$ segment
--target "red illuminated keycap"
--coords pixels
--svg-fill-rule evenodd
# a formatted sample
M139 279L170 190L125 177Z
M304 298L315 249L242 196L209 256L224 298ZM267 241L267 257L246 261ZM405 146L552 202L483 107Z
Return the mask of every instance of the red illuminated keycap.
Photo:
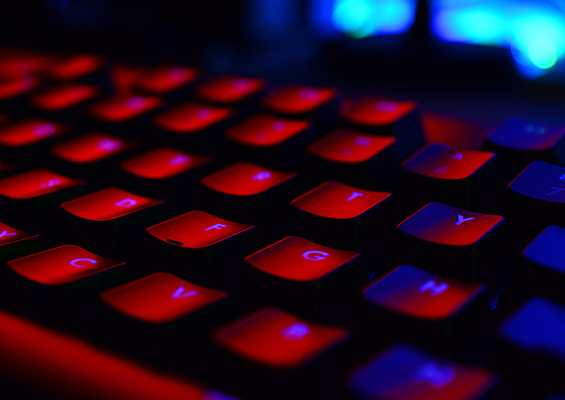
M67 128L63 125L39 118L29 118L11 124L1 129L0 130L0 145L14 148L32 145L67 133Z
M308 192L293 200L291 204L296 211L292 222L294 227L304 236L323 243L359 250L361 248L374 249L376 245L374 240L365 240L393 227L390 220L391 211L390 204L391 194L386 192L380 192L365 190L350 186L334 181L326 181Z
M419 207L429 201L439 201L463 208L477 208L488 202L493 203L494 192L499 172L494 166L495 154L491 152L484 152L461 149L437 143L433 143L427 146L402 163L403 171L401 189L407 197L415 197L413 193L418 193L418 199L423 202L414 206Z
M251 196L259 194L287 181L295 177L297 173L278 171L262 167L246 162L238 162L206 177L201 180L202 184L207 187L218 192L234 196Z
M425 263L432 268L440 262L453 267L447 271L452 274L469 278L469 270L480 266L484 269L496 260L495 255L502 250L498 244L494 242L500 226L505 218L501 216L477 213L459 209L439 203L431 202L399 224L397 230L412 239L401 245L403 260L412 257L418 257L422 260L412 260L416 263ZM486 255L490 251L486 260L482 260L481 255Z
M304 282L314 281L322 278L345 266L353 260L359 257L359 253L334 249L319 245L298 237L291 236L281 240L245 258L246 262L255 268L272 275L289 280Z
M337 99L338 93L336 89L330 88L320 88L301 86L296 85L272 90L266 94L262 102L263 106L268 110L278 113L293 116L306 114L311 112L323 105Z
M227 105L234 105L262 91L266 85L265 79L244 77L240 76L228 75L212 78L205 82L196 88L195 93L202 100L216 104Z
M327 181L292 201L291 204L295 207L308 213L322 217L334 219L348 219L357 217L389 198L391 193L370 191L356 188L334 181Z
M199 71L195 68L176 66L159 66L151 69L140 75L137 87L143 91L156 94L164 94L174 91L195 81L199 75Z
M280 306L286 309L316 318L328 318L332 321L339 321L343 315L344 305L351 301L360 287L369 281L368 276L364 269L359 253L331 248L294 236L289 236L246 257L244 267L238 276L242 278L241 282L245 282L245 294L252 298L261 298L269 304ZM294 293L288 297L283 293Z
M47 111L59 111L67 109L97 97L101 91L99 87L91 85L75 84L65 84L36 94L31 97L31 104L36 108Z
M220 242L253 228L252 225L237 223L222 219L202 211L194 210L180 216L151 227L146 230L149 234L164 242L177 246L188 248L202 248L212 246Z
M160 128L174 133L186 135L198 133L220 122L225 120L232 115L231 109L205 105L192 102L183 104L160 114L154 117L155 124Z
M78 55L64 56L55 61L47 70L48 76L53 79L60 80L73 80L92 73L98 70L102 67L103 61L102 57L94 55L81 54L83 55Z
M196 282L205 282L209 284L216 284L220 281L231 279L233 267L222 269L230 263L227 257L231 256L231 260L240 258L247 254L253 243L249 240L253 233L255 227L251 225L230 221L199 210L194 210L146 229L147 233L153 238L158 239L158 243L152 243L154 250L150 252L157 255L158 261L171 271ZM178 264L178 260L189 260L192 264L204 267L187 269L183 262Z
M387 99L380 97L351 99L343 102L340 111L340 118L344 121L362 130L377 134L393 136L398 140L399 151L402 159L411 154L416 150L424 145L424 138L419 116L418 106L416 102L410 101L400 101Z
M347 129L340 128L325 136L308 147L308 152L316 156L330 161L349 164L366 162L373 157L387 148L395 145L396 139L392 137L380 136L371 135Z
M472 302L485 289L482 285L474 283L467 283L441 277L412 266L404 265L399 267L362 289L362 296L371 303L399 314L422 319L435 320L442 320L450 318L456 315Z
M236 142L247 146L264 147L275 146L305 131L310 126L308 121L291 120L265 114L259 114L249 118L242 122L230 128L226 132L226 137Z
M160 147L124 161L120 165L121 168L130 174L142 178L155 180L166 179L182 173L199 167L210 162L212 158L208 156L204 156L191 154L169 147Z
M75 282L114 268L124 265L124 262L113 260L96 255L80 247L72 245L65 245L7 262L7 266L18 274L32 281L42 284L52 286L64 285Z
M89 108L89 113L100 120L107 122L123 122L134 118L144 114L157 108L163 104L163 100L160 97L124 95L118 95L118 96L102 100L93 104Z
M201 185L207 189L202 205L205 210L210 209L213 213L221 215L234 220L251 221L255 222L262 219L274 217L279 214L275 210L277 206L282 206L294 196L293 186L296 180L297 173L275 170L262 167L258 165L245 162L238 162L205 177L200 180ZM230 206L226 207L228 201Z
M40 53L27 50L17 49L0 49L0 76L7 78L29 76L41 72L48 64L49 60L49 56Z
M228 294L223 291L205 288L195 285L168 273L158 272L150 275L111 289L99 294L102 301L115 310L132 318L151 324L167 324L203 309L226 298Z
M31 199L76 187L84 184L84 182L61 175L45 169L35 169L30 171L24 172L0 179L0 195L10 199L21 200Z
M458 400L481 400L496 384L496 375L488 370L456 363L425 352L415 347L398 343L372 359L354 371L349 378L349 386L352 392L361 399L366 400L384 399L388 400L425 399Z
M133 143L104 133L94 132L82 135L55 145L51 149L51 153L60 159L67 162L77 164L85 164L97 162L127 151L134 147Z
M213 334L214 340L221 346L230 352L254 363L273 368L280 369L299 368L320 357L346 340L350 333L343 328L309 322L275 308L263 308L232 322L216 330Z
M118 188L107 188L66 202L60 205L62 209L80 218L93 221L107 221L116 219L163 203L161 200L151 199L133 194Z
M37 88L41 83L39 79L31 76L26 76L19 78L13 78L3 82L0 82L0 101L10 100L11 99L19 96Z
M141 77L146 71L140 66L116 62L110 70L111 82L117 93L128 93L133 92Z
M39 250L39 243L38 241L39 235L35 234L30 234L12 227L4 223L0 222L0 262L4 262Z
M389 136L377 136L343 128L339 128L310 145L307 150L311 156L312 168L312 173L357 185L370 188L387 188L391 186L395 173L394 169L398 166L399 162L397 152L397 139ZM383 170L391 171L384 175Z

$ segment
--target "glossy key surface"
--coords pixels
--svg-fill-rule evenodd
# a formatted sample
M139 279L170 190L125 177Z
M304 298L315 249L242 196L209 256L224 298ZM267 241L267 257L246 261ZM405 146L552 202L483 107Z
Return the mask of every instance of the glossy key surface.
M321 105L336 98L337 96L337 90L330 88L324 88L301 86L296 85L275 89L266 94L262 102L265 108L279 113L291 115L306 113L312 111Z
M529 243L527 247L522 251L522 255L527 259L535 264L560 273L565 274L565 256L564 258L561 250L565 247L565 228L557 226L550 226L545 229Z
M311 214L327 218L340 219L347 219L357 217L391 196L390 193L365 190L357 188L334 181L327 181L299 197L293 200L291 204L295 207Z
M172 177L186 171L191 170L208 163L212 160L212 157L192 154L170 147L159 147L124 161L120 165L121 168L131 174L142 178L158 180Z
M464 179L470 176L488 161L494 157L494 153L490 152L482 152L456 148L438 143L434 143L429 145L416 154L411 157L402 164L404 168L414 173L433 178L452 180Z
M0 100L7 100L24 94L38 87L42 82L37 78L29 76L24 76L11 79L0 83Z
M359 257L358 253L330 248L314 243L299 237L290 236L275 243L246 257L245 261L252 266L262 271L275 276L289 280L305 282L314 281L332 273L349 262Z
M257 114L233 126L226 131L226 137L234 141L247 146L262 147L274 146L299 134L305 130L310 125L308 121L292 120L266 114Z
M395 100L379 97L372 97L345 101L340 110L340 114L342 119L362 125L377 126L392 124L407 114L413 111L417 108L417 103L412 101L403 101Z
M177 66L159 66L151 69L139 75L138 88L149 93L160 94L164 94L175 90L196 80L200 72L196 68Z
M339 128L320 139L308 147L308 152L318 157L335 162L344 163L358 163L366 161L388 147L392 146L396 143L396 139L392 137L370 135L361 132L343 128Z
M277 171L246 162L238 162L206 177L201 180L201 184L209 188L219 192L235 196L250 196L262 193L290 179L294 178L296 174L291 172Z
M198 97L202 99L213 103L229 105L240 101L260 91L265 87L266 83L265 79L247 77L232 75L213 77L196 88L195 92Z
M110 122L121 122L130 120L147 112L155 109L162 104L162 99L158 97L150 96L117 95L117 96L99 101L89 106L89 113L100 120Z
M550 203L565 203L565 168L544 162L540 161L534 161L524 171L509 184L508 188L513 191L528 197Z
M482 214L458 209L441 203L430 203L398 225L398 229L408 234L423 240L440 244L455 246L467 246L478 242L491 231L504 221L504 217L497 215Z
M57 111L66 109L85 102L98 96L101 90L98 86L81 84L66 84L43 91L32 96L31 101L32 105L42 110L49 111Z
M79 180L67 177L46 169L35 169L0 179L0 195L12 199L22 200L34 198L61 191L84 184L84 181Z
M213 338L218 344L233 353L248 360L273 368L285 369L301 366L322 355L348 338L349 334L348 329L316 323L303 320L276 308L263 308L228 324L214 331Z
M40 235L34 234L30 234L12 227L0 222L0 247L8 246L15 243L33 238L36 238Z
M62 209L76 216L87 220L96 221L109 221L158 205L163 201L139 196L121 189L110 187L60 204Z
M102 257L92 253L80 247L72 245L65 245L7 262L8 267L20 275L35 282L47 285L63 285L77 281L113 268L124 265L124 262L114 260Z
M484 289L483 285L457 281L436 275L412 266L402 265L361 290L364 298L373 304L398 313L418 318L433 320L441 320L455 315L475 299Z
M130 317L152 324L163 324L171 322L202 309L227 297L227 292L200 287L168 273L158 272L108 290L100 294L101 300L114 309Z
M410 345L398 344L378 355L354 371L350 376L349 383L351 391L363 399L370 400L440 399L445 400L473 400L480 399L492 389L496 382L496 374L486 369L461 364L430 354Z
M37 118L29 118L11 124L0 129L0 144L7 147L14 147L14 148L27 146L48 140L48 139L65 134L68 130L64 125L43 119Z
M75 55L63 56L54 62L48 69L48 75L52 78L58 80L72 80L93 72L101 68L103 61L102 57L96 55L84 54L79 54Z
M84 164L97 162L134 148L134 143L105 133L97 132L92 132L74 138L55 145L51 149L51 153L60 159L69 162L79 164Z
M226 119L232 115L232 110L228 108L218 107L193 102L179 105L154 117L154 123L160 128L179 134L190 134L195 133L214 125L221 121Z
M194 210L185 214L146 229L149 234L165 242L178 246L189 248L201 248L211 246L221 241L253 228L252 225L245 224L229 221L199 210Z
M538 151L550 148L560 141L565 133L565 128L557 126L549 126L526 120L517 118L512 118L496 129L489 135L487 140L494 144L512 149L528 151Z

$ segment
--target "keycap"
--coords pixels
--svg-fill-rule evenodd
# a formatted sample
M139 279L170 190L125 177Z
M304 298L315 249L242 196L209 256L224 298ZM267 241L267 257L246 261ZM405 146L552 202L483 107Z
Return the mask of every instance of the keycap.
M389 340L410 340L419 344L423 347L435 349L440 352L447 347L453 350L456 346L471 347L471 334L464 335L469 329L467 322L472 320L472 308L478 309L477 303L486 288L481 284L458 281L440 276L410 265L402 265L362 288L361 295L364 301L359 317L362 323L370 332L368 337L373 338L384 333L389 335ZM371 327L378 327L378 333Z
M209 156L189 153L170 147L162 146L120 162L120 169L124 176L123 184L135 192L149 196L160 196L169 201L181 203L186 207L187 199L183 192L189 184L193 183L210 172L213 158Z
M201 186L207 189L203 197L202 207L204 211L216 212L229 219L247 222L253 222L276 218L275 212L276 206L282 206L291 200L295 190L296 173L270 169L254 164L246 162L238 162L205 177L200 180Z
M174 107L168 110L158 114L153 118L153 122L156 127L161 130L161 134L166 140L170 144L191 150L196 149L206 151L217 151L219 146L218 139L220 139L223 131L229 124L234 114L231 108L213 106L195 102L188 102Z
M195 88L194 92L196 97L203 101L213 104L237 108L239 112L245 111L254 106L260 96L264 93L266 87L266 83L265 79L240 76L236 75L223 75L210 78Z
M177 354L182 346L180 342L186 341L187 333L191 341L197 342L196 332L205 332L213 326L211 321L217 321L216 326L223 322L220 313L226 313L225 304L228 299L228 292L199 286L166 272L157 272L99 293L99 298L106 307L107 315L100 329L120 346L121 351L129 351L135 354L162 360L179 358L184 359ZM153 346L147 346L148 340Z
M17 159L32 165L41 161L40 157L47 146L62 139L66 135L70 133L69 127L64 125L40 118L33 118L33 117L13 122L0 128L0 152L6 159Z
M71 110L76 110L77 106L86 104L87 102L96 98L102 93L102 89L98 86L82 84L71 83L57 86L38 92L30 97L30 102L32 106L40 110L51 113L56 112L60 113Z
M524 267L522 273L523 285L520 287L521 291L530 295L542 295L564 301L565 297L561 289L565 281L565 258L562 257L561 250L565 244L565 228L553 225L546 228L535 237L521 252L522 263Z
M16 107L20 104L10 104L10 103L20 99L24 95L38 88L42 83L40 79L32 76L25 76L13 78L0 82L0 100L5 108L11 106Z
M378 247L376 242L385 243L384 237L393 227L392 217L393 213L391 193L365 190L335 181L326 181L291 201L292 211L291 229L296 232L300 232L303 236L333 246L357 250L363 249L370 252L372 248ZM383 238L383 241L376 241L375 237Z
M24 256L25 255L36 252L40 250L39 235L28 233L12 227L0 221L0 262L4 263L9 260Z
M0 179L0 208L4 211L6 220L26 229L34 230L54 222L48 214L63 201L73 198L85 192L85 181L71 178L46 169L34 169L19 173Z
M565 324L565 305L540 297L534 297L523 304L499 325L498 332L503 341L501 349L496 355L499 362L497 364L508 377L513 380L520 391L527 397L542 395L545 391L547 395L553 390L563 390L564 386L561 378L564 370L565 360L565 343L563 339L563 332Z
M0 73L3 78L9 78L27 76L33 75L41 72L48 64L50 57L42 53L27 50L10 48L10 49L3 48L1 51L0 60Z
M193 84L199 76L199 72L197 68L169 65L164 65L151 68L141 74L137 79L137 89L143 92L157 95L166 94L170 95Z
M237 152L239 156L260 163L273 166L290 165L299 167L304 148L316 138L311 124L304 120L294 120L266 114L256 114L227 129L224 136L232 142L232 152Z
M159 97L154 96L128 95L118 95L113 97L101 100L94 103L88 107L88 113L96 119L103 122L114 123L126 122L154 110L163 105L163 100Z
M59 143L50 148L50 153L54 156L53 167L63 171L69 171L73 175L88 178L91 184L101 181L107 184L109 174L118 164L122 160L137 147L137 143L101 132L90 132Z
M261 102L262 107L267 111L280 115L292 118L306 119L312 121L317 130L322 133L326 132L333 126L338 108L338 101L339 95L337 90L333 88L313 87L301 85L289 85L272 89L266 93Z
M496 153L506 174L509 179L515 176L530 163L534 161L543 161L554 164L565 166L565 127L550 126L519 118L511 118L503 124L495 129L489 134L485 143L485 148Z
M499 260L496 255L503 251L497 239L501 225L505 218L498 215L483 214L459 209L441 203L433 202L428 204L406 219L397 226L397 248L399 253L398 258L408 263L431 268L437 272L456 279L470 280L485 279L492 271L486 266L496 264Z
M348 379L348 383L352 393L359 399L370 400L436 399L455 400L469 400L482 399L494 389L497 383L497 374L487 369L459 363L433 355L413 346L405 344L396 344L378 355L353 371Z
M145 229L151 239L148 245L149 252L157 256L153 264L172 271L181 276L196 282L201 282L218 286L218 282L224 282L237 278L234 274L230 260L240 259L250 251L254 244L254 226L247 224L230 221L199 210L194 210Z
M515 219L512 219L519 229L524 229L525 233L538 231L549 224L565 224L565 218L562 213L565 205L565 167L561 167L541 161L534 161L519 174L507 187L505 202L506 212Z
M399 161L397 154L397 140L393 137L377 136L343 128L338 128L315 142L308 147L307 151L310 156L309 174L316 176L330 177L330 178L367 189L386 190L391 189L395 179ZM387 174L383 172L386 168Z
M104 60L101 56L90 54L74 54L70 55L65 55L58 58L47 68L47 76L51 79L62 81L83 79L87 76L100 71L103 67Z
M311 375L315 376L316 369L332 367L337 368L332 361L330 352L338 350L349 337L349 330L340 327L310 322L276 308L266 307L246 315L215 330L212 334L214 342L227 353L224 362L220 362L215 368L220 376L228 382L227 387L236 387L244 393L254 393L256 398L303 398L305 390L299 390L300 386L312 385L314 380L307 380ZM254 385L246 384L247 379L253 379Z
M240 276L240 296L249 296L269 304L273 304L312 318L327 318L338 321L345 316L340 315L344 305L349 301L363 284L368 282L368 274L365 270L359 253L326 247L297 236L289 236L245 257L245 264ZM286 293L293 293L287 297Z
M62 221L61 230L66 237L80 244L84 243L94 250L103 254L116 255L121 255L141 239L142 229L162 218L162 209L163 201L137 195L116 187L109 187L60 204Z
M92 310L92 304L90 300L97 292L106 287L110 287L124 278L124 262L102 257L75 245L64 245L10 261L5 264L13 273L9 281L11 286L18 289L13 295L16 308L25 307L30 309L35 313L61 313L63 317L81 318L77 315L88 315Z
M401 160L406 158L424 145L425 141L423 131L421 126L419 109L417 103L413 101L408 101L394 100L375 96L344 100L340 109L340 119L354 128L374 134L392 136L397 139L397 145Z

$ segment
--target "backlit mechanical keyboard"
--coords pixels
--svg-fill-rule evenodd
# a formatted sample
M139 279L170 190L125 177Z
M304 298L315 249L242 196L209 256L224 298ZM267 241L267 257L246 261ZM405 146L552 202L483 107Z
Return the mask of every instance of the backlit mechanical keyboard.
M368 400L449 399L564 399L565 389L565 128L517 118L481 130L471 122L426 112L416 101L386 98L373 93L345 93L335 88L298 84L276 85L260 76L211 75L195 67L169 64L135 67L92 54L50 54L4 48L0 55L0 372L5 391L17 390L18 398L73 399L345 399Z

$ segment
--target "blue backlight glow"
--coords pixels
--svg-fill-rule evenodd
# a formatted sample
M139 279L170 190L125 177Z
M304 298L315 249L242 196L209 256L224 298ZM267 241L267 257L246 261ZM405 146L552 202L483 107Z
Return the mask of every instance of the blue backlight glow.
M432 3L431 27L436 36L447 41L508 47L521 72L528 77L538 76L558 63L565 55L565 9L555 7L555 3L540 1L512 1L508 0L496 1L440 0Z
M318 31L328 35L345 34L353 38L361 38L376 35L398 34L408 31L414 22L416 7L416 0L318 0L313 3L313 19Z

